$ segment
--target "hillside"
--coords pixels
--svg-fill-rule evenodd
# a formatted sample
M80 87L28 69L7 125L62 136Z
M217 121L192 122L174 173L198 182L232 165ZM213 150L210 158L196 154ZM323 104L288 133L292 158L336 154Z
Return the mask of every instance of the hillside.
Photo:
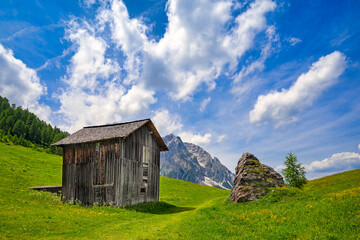
M49 153L60 155L62 155L62 148L50 147L51 144L60 140L69 135L68 133L62 131L58 128L52 126L44 121L40 120L35 114L30 112L26 109L24 110L21 106L17 106L9 103L8 99L0 96L0 142L10 143L35 148L41 150L45 150Z
M230 190L232 186L234 178L234 174L223 165L218 158L212 156L201 147L191 143L183 142L180 137L170 134L163 138L169 149L169 151L161 153L161 175L172 178L178 179L209 186L218 187L218 188Z
M132 208L91 207L61 203L60 198L53 194L28 190L27 187L41 185L53 185L61 183L61 157L38 152L25 147L8 145L0 143L0 239L31 239L35 238L78 239L203 239L357 239L360 234L360 170L350 171L310 181L303 191L290 188L278 189L259 201L241 204L228 204L229 191L168 178L161 176L160 189L160 203L144 204Z

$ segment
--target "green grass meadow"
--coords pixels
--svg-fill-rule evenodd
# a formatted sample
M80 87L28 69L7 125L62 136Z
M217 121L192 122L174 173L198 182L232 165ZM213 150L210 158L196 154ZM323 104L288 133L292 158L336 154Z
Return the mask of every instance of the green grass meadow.
M234 204L228 202L229 191L162 177L160 183L160 202L144 204L126 208L118 208L106 206L86 206L63 203L56 194L28 190L29 186L61 185L62 161L61 157L35 151L28 148L0 143L0 239L118 239L360 239L360 169L346 172L310 181L302 190L286 187L275 189L262 199L254 202Z

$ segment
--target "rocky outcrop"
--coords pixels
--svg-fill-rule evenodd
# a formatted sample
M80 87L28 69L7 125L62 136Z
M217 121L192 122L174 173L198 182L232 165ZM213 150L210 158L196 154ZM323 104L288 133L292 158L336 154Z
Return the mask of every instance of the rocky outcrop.
M247 152L242 155L242 156L239 160L236 169L234 184L231 191L230 198L230 202L243 202L257 200L260 196L264 196L268 191L269 188L285 184L281 175L272 168L264 164L259 163L261 162L252 154Z
M160 170L160 174L167 177L174 178L196 183L230 190L234 179L234 174L227 169L217 158L212 156L202 148L194 144L190 143L182 142L181 138L170 134L163 138L169 149L169 151L161 153Z

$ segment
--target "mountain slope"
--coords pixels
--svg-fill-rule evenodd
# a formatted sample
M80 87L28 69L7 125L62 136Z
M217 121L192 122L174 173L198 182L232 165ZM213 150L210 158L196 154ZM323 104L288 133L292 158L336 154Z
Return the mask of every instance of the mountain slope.
M211 155L202 148L194 144L183 142L180 137L177 137L172 134L163 137L163 139L170 151L161 153L161 168L160 172L162 176L189 181L200 184L226 189L231 189L233 182L234 174L227 169L216 157L212 158Z
M164 141L168 147L169 151L161 153L160 168L160 175L172 178L179 179L195 183L201 184L204 180L204 169L198 164L197 160L187 149L185 145L180 138L175 136L171 134L163 138Z

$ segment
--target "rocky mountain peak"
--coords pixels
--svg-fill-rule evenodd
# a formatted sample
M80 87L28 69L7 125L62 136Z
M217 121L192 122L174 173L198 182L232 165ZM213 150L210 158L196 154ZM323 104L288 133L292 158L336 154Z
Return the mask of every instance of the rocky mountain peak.
M170 134L164 137L163 138L164 141L167 142L167 145L174 144L179 145L183 145L183 143L180 137L178 137L172 134Z
M213 162L213 159L209 153L207 152L202 148L196 145L191 143L185 142L185 145L188 151L194 155L197 159L199 164L203 167L205 168L209 163ZM212 166L207 166L210 167Z
M212 156L202 148L192 143L183 142L180 137L178 137L172 134L169 134L163 138L170 151L161 153L161 168L160 172L162 176L165 176L180 179L196 183L206 185L227 189L231 189L234 176L234 174L227 169L224 165L222 165L219 159Z

